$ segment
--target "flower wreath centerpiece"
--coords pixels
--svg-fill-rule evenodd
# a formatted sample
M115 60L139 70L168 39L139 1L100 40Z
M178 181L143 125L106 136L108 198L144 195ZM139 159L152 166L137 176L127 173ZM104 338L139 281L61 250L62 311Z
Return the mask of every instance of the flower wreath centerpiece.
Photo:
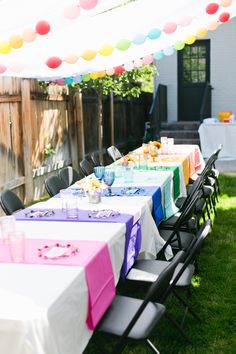
M151 141L150 144L151 144L157 148L158 149L160 149L162 147L161 142L157 141Z
M150 141L149 144L149 153L153 160L154 163L155 161L155 159L158 154L158 151L161 147L161 143L158 141Z
M97 178L84 178L86 179L77 182L77 183L82 191L82 192L87 194L89 199L89 202L93 203L97 203L101 202L101 197L103 189L107 188L107 186L106 185L101 183Z
M136 158L131 155L128 154L124 156L123 159L122 164L123 166L127 166L131 165L135 166L137 162Z

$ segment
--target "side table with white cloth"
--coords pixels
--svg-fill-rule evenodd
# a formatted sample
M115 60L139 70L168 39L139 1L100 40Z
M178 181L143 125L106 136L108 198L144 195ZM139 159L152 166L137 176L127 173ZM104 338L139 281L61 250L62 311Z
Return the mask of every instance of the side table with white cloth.
M219 158L236 158L236 123L204 123L200 125L199 130L200 141L202 154L204 158L209 158L215 149L216 150L221 143L223 147L219 154Z

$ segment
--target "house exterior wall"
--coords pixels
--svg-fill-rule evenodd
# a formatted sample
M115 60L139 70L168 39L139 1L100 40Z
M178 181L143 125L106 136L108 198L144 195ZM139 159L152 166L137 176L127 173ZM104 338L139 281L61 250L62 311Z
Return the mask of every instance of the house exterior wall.
M209 31L207 36L203 39L210 39L210 81L213 88L212 95L212 117L217 117L219 111L232 111L236 116L236 32L236 18L234 18L227 23L222 25L215 31ZM168 122L178 121L178 100L177 96L178 78L177 55L177 51L169 57L165 56L154 64L156 64L159 75L156 79L156 84L160 83L166 85L167 85L168 99Z

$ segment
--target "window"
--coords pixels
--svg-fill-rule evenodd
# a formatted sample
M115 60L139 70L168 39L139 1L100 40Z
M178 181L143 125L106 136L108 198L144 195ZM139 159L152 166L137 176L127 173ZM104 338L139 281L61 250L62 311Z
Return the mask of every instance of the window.
M183 76L184 84L192 84L202 83L206 82L206 50L205 46L198 43L199 44L188 46L186 46L183 50Z

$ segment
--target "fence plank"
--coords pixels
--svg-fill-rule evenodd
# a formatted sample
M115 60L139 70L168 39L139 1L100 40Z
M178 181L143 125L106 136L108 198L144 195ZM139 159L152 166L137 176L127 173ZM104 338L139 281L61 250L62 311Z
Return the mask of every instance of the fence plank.
M31 126L32 119L31 112L30 89L30 84L29 80L23 79L21 84L22 104L22 120L23 142L23 148L24 146L23 155L24 164L25 182L25 204L33 200L34 191L33 190L32 161L32 124Z
M76 121L78 125L78 145L77 149L78 153L78 161L82 160L85 156L85 145L84 126L83 106L82 101L82 96L81 92L77 90L74 95L74 113Z

